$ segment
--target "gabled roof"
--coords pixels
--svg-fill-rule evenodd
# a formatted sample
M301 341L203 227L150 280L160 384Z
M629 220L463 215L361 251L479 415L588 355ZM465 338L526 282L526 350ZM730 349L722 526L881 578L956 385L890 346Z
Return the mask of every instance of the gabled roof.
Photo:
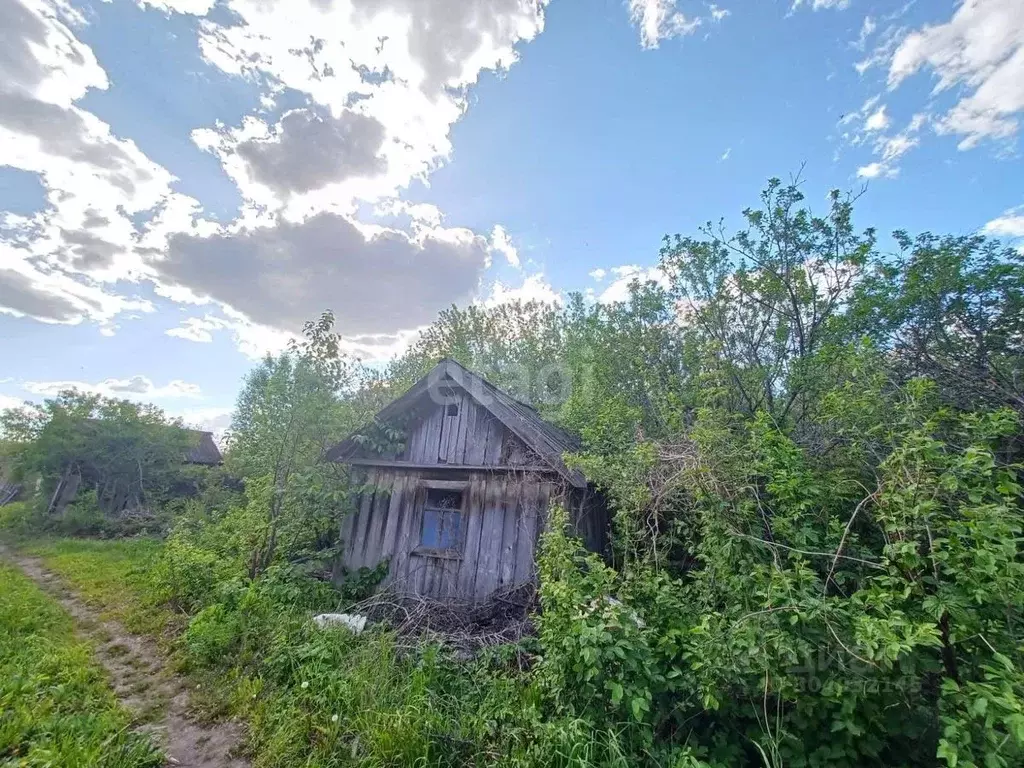
M213 437L212 432L193 429L172 424L168 424L165 428L185 433L189 439L190 445L183 458L183 462L204 465L217 465L222 463L223 457ZM103 421L97 418L88 418L83 421L86 429L90 425L96 426Z
M185 459L186 463L209 465L216 465L221 463L222 455L213 438L212 432L189 429L185 429L193 443L186 455Z
M379 424L389 424L414 409L436 387L457 386L466 392L483 408L491 414L556 472L576 487L586 487L586 479L579 471L566 466L562 457L564 453L577 451L580 446L579 440L568 432L546 421L531 407L519 401L454 360L446 358L401 396L382 409L373 420ZM326 456L328 460L344 463L346 458L351 458L360 447L357 432L329 450Z

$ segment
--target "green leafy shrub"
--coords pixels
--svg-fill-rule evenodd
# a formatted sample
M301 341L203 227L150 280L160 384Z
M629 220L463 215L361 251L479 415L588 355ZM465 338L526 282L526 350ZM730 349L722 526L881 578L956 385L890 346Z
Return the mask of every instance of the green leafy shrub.
M36 529L36 512L32 504L26 501L16 501L0 506L0 531L16 536L26 535Z

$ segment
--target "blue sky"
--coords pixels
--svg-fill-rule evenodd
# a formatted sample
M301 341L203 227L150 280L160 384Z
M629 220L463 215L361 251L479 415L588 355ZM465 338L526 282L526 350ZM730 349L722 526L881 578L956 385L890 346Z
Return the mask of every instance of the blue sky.
M655 278L660 238L723 216L734 222L771 175L786 177L801 168L808 201L818 206L829 188L866 189L857 206L857 222L882 231L984 232L1024 243L1024 176L1018 122L1024 107L1024 5L1017 0L889 3L852 0L705 3L682 0L270 0L0 0L0 19L12 41L0 55L0 265L0 406L43 397L68 384L154 402L196 424L222 428L242 377L262 352L279 350L306 320L331 307L355 351L375 360L397 353L444 305L587 293L596 301L615 301L631 277Z

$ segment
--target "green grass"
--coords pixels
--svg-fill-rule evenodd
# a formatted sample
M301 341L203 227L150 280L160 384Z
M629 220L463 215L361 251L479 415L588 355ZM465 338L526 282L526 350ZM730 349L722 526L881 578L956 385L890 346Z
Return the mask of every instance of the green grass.
M164 763L147 738L132 732L130 715L120 707L106 683L103 672L93 660L90 647L75 637L72 619L56 603L16 569L0 564L0 766L53 766L115 768L158 766Z
M119 540L58 539L38 540L19 546L22 551L41 558L46 568L57 574L75 589L76 594L101 612L101 618L116 620L133 633L162 637L172 630L179 617L161 604L152 573L162 545L158 540L140 538Z
M218 595L188 623L160 605L161 587L154 575L161 544L150 540L48 540L21 547L38 557L95 607L139 633L157 634L172 641L173 655L190 680L193 715L205 720L233 716L248 722L247 747L255 768L301 765L307 768L486 765L515 766L570 766L590 764L576 753L590 743L590 736L550 724L541 740L535 732L536 691L521 678L483 663L454 660L432 648L398 648L392 635L377 628L358 637L342 632L324 632L313 629L308 617L318 610L311 586L267 578L250 585L240 583Z

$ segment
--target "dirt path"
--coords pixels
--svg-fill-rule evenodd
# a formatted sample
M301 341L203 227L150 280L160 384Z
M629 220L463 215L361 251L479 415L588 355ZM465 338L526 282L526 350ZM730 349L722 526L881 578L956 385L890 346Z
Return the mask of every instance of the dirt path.
M250 764L242 758L230 756L242 742L241 727L234 723L200 724L189 717L190 705L187 683L173 673L166 658L151 639L128 633L118 622L101 620L96 612L77 597L60 578L46 570L37 558L24 556L0 544L0 557L19 566L24 573L61 604L75 620L80 633L94 643L96 659L108 672L113 690L120 701L143 724L137 729L151 735L164 749L168 765L192 768L244 768Z

